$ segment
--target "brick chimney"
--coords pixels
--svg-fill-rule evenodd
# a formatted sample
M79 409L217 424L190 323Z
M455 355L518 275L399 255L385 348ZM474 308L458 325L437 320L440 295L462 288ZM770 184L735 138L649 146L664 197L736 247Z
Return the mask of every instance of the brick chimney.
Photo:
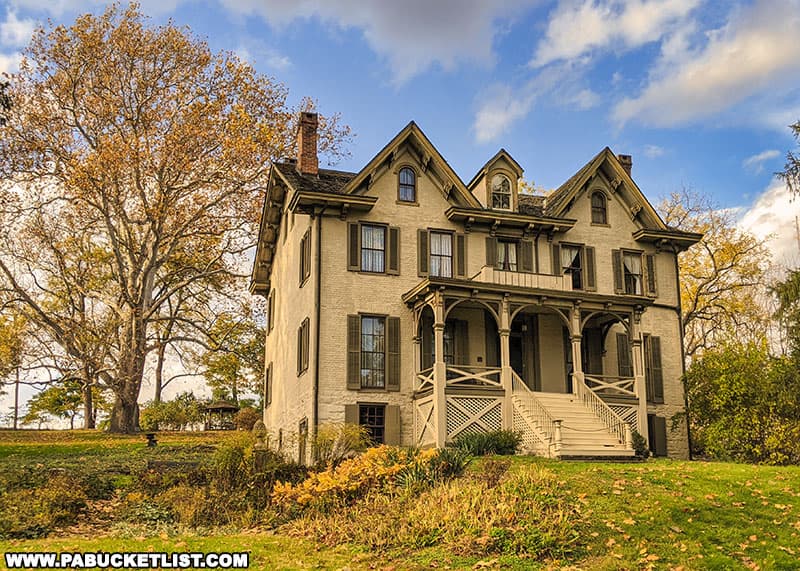
M621 165L628 175L631 176L632 166L632 155L619 154L618 159Z
M300 112L297 146L297 169L300 174L318 176L317 138L318 114L313 112Z

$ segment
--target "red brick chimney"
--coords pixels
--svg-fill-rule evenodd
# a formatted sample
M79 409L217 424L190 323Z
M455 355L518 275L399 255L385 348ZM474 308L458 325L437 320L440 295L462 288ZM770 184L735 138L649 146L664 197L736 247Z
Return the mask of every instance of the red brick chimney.
M318 114L313 112L300 112L297 146L298 153L297 162L297 169L300 174L318 176L317 138Z
M631 176L632 166L632 155L619 154L618 159L621 165L630 177Z

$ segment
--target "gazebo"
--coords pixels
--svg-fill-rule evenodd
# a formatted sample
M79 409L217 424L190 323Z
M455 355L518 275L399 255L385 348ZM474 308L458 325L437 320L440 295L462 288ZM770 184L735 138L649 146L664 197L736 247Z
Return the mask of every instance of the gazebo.
M241 409L236 404L224 401L213 401L204 407L205 413L205 419L204 430L235 430L234 415Z

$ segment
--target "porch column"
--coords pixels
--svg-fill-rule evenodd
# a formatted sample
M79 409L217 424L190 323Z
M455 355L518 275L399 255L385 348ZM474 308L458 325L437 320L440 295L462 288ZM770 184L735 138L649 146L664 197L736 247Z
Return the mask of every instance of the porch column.
M498 329L500 341L501 372L500 375L501 385L504 391L501 424L503 430L511 430L513 427L513 404L511 400L513 389L513 382L512 369L510 363L510 311L507 294L501 302L500 313L500 325Z
M413 357L413 364L412 369L413 377L412 386L415 391L420 388L420 382L418 378L418 373L420 372L421 354L421 339L417 332L418 332L418 322L416 325L417 329L412 337Z
M447 438L447 409L445 389L447 377L446 372L446 364L444 360L444 331L445 327L444 302L442 292L436 291L433 305L434 313L434 338L435 360L433 367L433 378L434 382L433 397L433 403L435 414L436 440L436 447L441 449L445 446Z
M581 345L582 335L580 306L580 302L576 301L570 311L570 335L573 366L573 375L572 390L573 394L578 394L577 383L583 381L582 356Z
M642 311L636 310L631 316L632 361L635 384L635 389L638 400L638 431L648 442L647 410L646 389L644 370L644 351L640 320Z

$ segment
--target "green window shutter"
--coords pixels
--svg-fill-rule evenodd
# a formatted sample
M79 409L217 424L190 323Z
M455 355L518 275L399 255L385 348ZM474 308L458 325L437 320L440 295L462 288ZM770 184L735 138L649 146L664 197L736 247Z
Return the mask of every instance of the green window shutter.
M275 291L276 290L272 289L269 295L268 300L268 308L267 312L268 318L268 333L271 332L274 326L275 302Z
M267 367L266 372L265 392L264 397L266 406L270 405L272 401L272 390L273 386L272 369L272 363L269 363Z
M304 279L308 278L311 273L311 264L312 240L311 229L310 227L305 236L305 253L304 251L305 259L305 272Z
M306 319L303 325L303 370L307 370L309 365L310 347L310 323L308 319Z
M586 273L586 289L590 291L594 291L598 288L596 286L595 249L596 248L587 246L585 249Z
M387 274L398 275L400 272L400 260L399 256L400 242L400 229L397 227L390 227L388 230L388 255Z
M300 375L302 371L302 356L303 348L302 350L303 336L303 330L302 326L297 329L297 364L296 362L297 370L297 375Z
M360 231L358 223L348 223L348 271L359 271L361 267L360 262Z
M348 315L347 328L348 326L347 337L348 350L347 369L347 388L353 390L357 390L361 388L360 371L361 343L360 320L360 316L356 315Z
M651 445L654 455L662 457L667 456L667 442L666 417L654 416L652 425L653 429L653 434L650 435Z
M455 345L455 365L469 365L469 348L468 325L467 321L461 320L456 320L454 323Z
M615 294L624 293L624 284L622 264L622 254L621 250L612 250L612 265Z
M387 405L385 409L385 422L384 443L388 445L396 446L400 445L400 407L397 405Z
M396 391L400 390L401 358L400 318L396 317L387 317L387 341L386 345L387 349L386 361L387 365L386 381L387 390Z
M305 277L305 270L306 256L305 254L306 250L305 246L306 238L304 235L300 242L299 268L299 283L301 287Z
M664 401L663 378L662 364L660 342L660 337L650 336L650 366L652 378L652 401L661 403Z
M628 336L628 335L624 333L617 333L616 337L618 364L619 377L633 377L630 346Z
M420 365L422 370L428 369L433 366L433 319L427 314L423 314L420 327L421 343L421 361Z
M349 404L345 406L345 423L348 424L359 425L359 406L356 404Z
M657 297L657 281L655 263L655 256L649 254L645 256L645 269L647 274L646 278L647 290L647 296Z
M456 277L466 277L466 267L467 263L466 252L466 237L464 233L460 233L455 235L456 246L455 250L456 258L455 265L456 273Z
M493 237L486 237L486 265L492 267L496 266L497 252L497 240Z
M552 269L553 275L563 275L563 268L561 264L560 257L560 248L559 244L553 244L551 249Z
M529 240L523 240L519 243L520 257L520 268L522 272L527 272L531 273L534 271L533 262L533 242Z
M426 277L429 272L428 266L429 264L428 241L428 230L418 230L418 275L421 277Z

